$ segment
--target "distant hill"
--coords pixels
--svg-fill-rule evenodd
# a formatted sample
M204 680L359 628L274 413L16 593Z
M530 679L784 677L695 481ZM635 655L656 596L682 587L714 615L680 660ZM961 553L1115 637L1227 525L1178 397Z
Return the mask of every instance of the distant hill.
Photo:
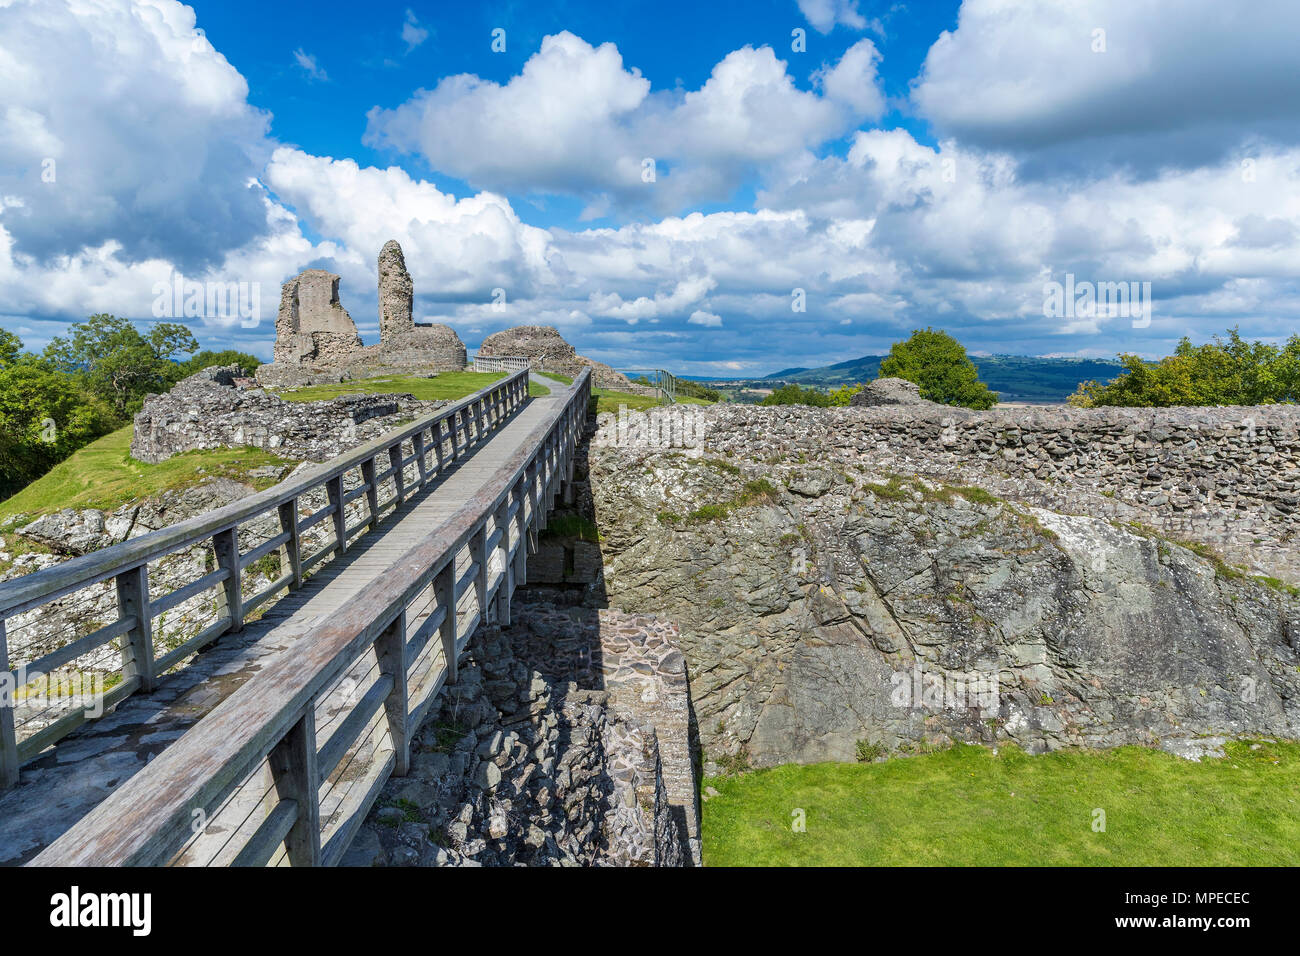
M1122 373L1122 366L1116 361L1000 355L970 357L979 370L981 379L1005 401L1019 401L1040 403L1063 402L1082 382L1091 380L1108 381ZM807 385L834 386L868 381L877 377L883 356L865 356L859 358L815 369L788 369L765 377L769 380L792 381Z

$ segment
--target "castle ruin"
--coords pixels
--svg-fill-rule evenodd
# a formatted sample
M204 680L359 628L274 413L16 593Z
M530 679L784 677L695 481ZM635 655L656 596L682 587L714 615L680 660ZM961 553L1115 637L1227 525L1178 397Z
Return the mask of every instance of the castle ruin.
M417 375L465 369L467 352L457 333L447 325L415 323L413 316L413 285L400 245L392 239L385 244L378 257L378 284L380 344L365 347L352 319L339 300L339 275L324 270L308 269L284 283L277 321L273 363L257 368L256 379L264 387L298 387L400 371Z

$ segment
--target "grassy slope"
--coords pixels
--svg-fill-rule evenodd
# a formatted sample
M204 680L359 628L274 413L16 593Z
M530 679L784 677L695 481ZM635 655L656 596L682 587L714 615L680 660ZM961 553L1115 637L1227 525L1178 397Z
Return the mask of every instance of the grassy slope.
M1225 759L1192 763L1162 752L1133 747L1097 752L1071 751L1030 757L1017 750L959 746L941 752L871 764L790 765L707 781L721 793L703 805L704 862L709 865L1294 865L1300 864L1300 743L1262 743L1256 752L1243 742L1229 742ZM806 833L792 833L791 814L796 807L806 811ZM1106 832L1093 832L1094 808L1106 810Z
M453 400L465 397L504 377L504 373L444 372L433 378L396 375L354 380L342 383L310 386L295 390L278 393L284 400L300 402L328 399L347 394L394 393L409 393L419 400ZM550 390L530 382L529 394L534 397L546 396Z
M196 451L179 455L153 466L130 459L131 426L126 426L80 449L59 465L12 497L0 503L0 527L5 527L16 514L34 516L66 508L110 510L166 490L193 485L201 476L218 475L251 482L259 490L275 482L271 478L249 480L246 473L263 465L287 465L285 460L270 453L251 448ZM282 396L291 401L309 401L356 393L410 392L422 400L442 400L462 398L501 378L502 374L466 373L444 373L432 379L402 376L383 377L301 389ZM550 394L548 389L533 386L530 395Z
M204 450L177 455L159 464L145 464L131 458L129 452L132 427L126 426L87 445L15 495L0 503L0 526L7 524L17 514L33 516L66 508L87 508L110 509L170 489L189 486L200 476L217 475L248 481L247 472L265 465L284 466L287 461L268 452L252 448ZM250 482L259 488L275 483L272 477Z

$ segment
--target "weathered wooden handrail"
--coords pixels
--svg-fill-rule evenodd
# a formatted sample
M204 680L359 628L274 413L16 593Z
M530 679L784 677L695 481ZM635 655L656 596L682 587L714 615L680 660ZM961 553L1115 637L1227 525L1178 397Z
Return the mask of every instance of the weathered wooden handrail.
M384 588L369 591L295 642L32 861L33 865L146 865L217 862L238 865L337 863L390 774L404 775L409 765L409 741L446 681L455 682L459 658L478 623L492 618L508 624L512 589L525 578L525 561L561 481L572 481L573 453L585 424L591 373L583 369L564 402L531 432L475 496L383 572ZM361 672L370 676L366 688L344 686L349 676ZM238 820L209 828L223 809ZM249 789L255 801L250 812L236 797ZM467 569L457 574L462 551Z
M325 559L343 553L354 536L376 525L384 511L405 500L412 490L432 481L509 418L528 398L527 370L516 372L468 397L239 502L4 583L0 591L0 788L16 783L20 767L85 721L88 714L111 707L129 694L153 689L156 677L223 634L241 629L247 614L282 591L301 586L305 574ZM20 740L15 723L16 689L118 639L121 644L121 682ZM26 661L15 661L5 623L19 615L110 580L115 581L117 619ZM215 620L162 655L154 647L152 622L157 616L213 588L218 601ZM149 598L148 564L200 544L211 545L215 568L171 593ZM282 554L279 577L255 595L243 595L243 569L274 550ZM277 518L281 532L241 554L239 548L239 526L266 516ZM333 534L311 555L303 554L303 534L330 518ZM323 487L329 503L303 518L298 506L310 492ZM349 526L348 506L365 496L365 519ZM362 480L358 488L345 490L345 474L359 468ZM381 504L378 490L391 480L396 493ZM408 486L404 475L413 468L414 483Z

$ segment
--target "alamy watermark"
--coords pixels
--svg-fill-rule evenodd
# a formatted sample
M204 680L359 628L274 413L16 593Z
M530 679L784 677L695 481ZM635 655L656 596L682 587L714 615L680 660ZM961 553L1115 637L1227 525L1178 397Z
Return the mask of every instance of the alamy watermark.
M697 405L673 405L653 408L644 412L629 412L627 405L620 405L618 415L608 412L597 415L598 430L591 443L597 447L615 447L653 450L680 449L693 457L701 454L707 431L706 417Z
M47 674L37 671L29 672L26 665L20 665L12 671L0 672L0 706L13 708L20 705L41 710L64 709L74 706L83 709L89 718L101 717L104 711L103 696L105 689L104 675L100 673L85 673L80 671L58 672Z
M260 283L244 281L232 282L187 280L180 272L173 272L169 280L156 282L153 287L152 315L157 318L239 319L241 328L253 328L259 324L261 317Z
M959 672L926 672L919 661L911 671L901 671L891 674L891 705L902 708L934 710L967 710L978 709L985 712L995 712L1000 707L999 680L997 673Z
M1043 314L1048 319L1100 318L1131 318L1133 328L1145 328L1150 325L1153 304L1150 281L1109 281L1105 282L1077 281L1073 273L1067 273L1064 283L1053 280L1044 284Z

